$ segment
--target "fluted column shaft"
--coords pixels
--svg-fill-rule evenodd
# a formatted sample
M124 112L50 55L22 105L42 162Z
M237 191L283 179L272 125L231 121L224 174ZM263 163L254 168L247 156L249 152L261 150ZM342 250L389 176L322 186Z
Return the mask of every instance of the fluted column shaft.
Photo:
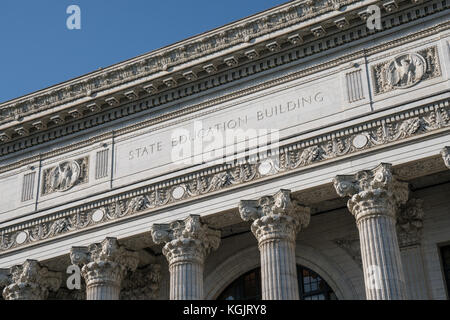
M203 264L199 261L191 260L189 261L182 261L171 263L169 267L170 275L170 300L200 300L204 298L203 285Z
M395 221L392 217L384 215L380 215L362 219L358 223L358 227L361 245L361 253L365 278L366 298L369 300L401 300L406 299L406 289L399 247L396 232Z
M151 230L153 241L158 244L165 244L162 251L169 264L170 278L170 300L200 300L204 299L203 278L204 262L210 251L218 248L220 241L220 232L212 229L200 221L200 216L196 215L192 215L183 220L175 221L169 224L155 224Z
M262 300L299 300L299 294L296 263L295 247L296 235L300 229L305 227L309 224L310 214L309 208L301 206L291 199L290 190L281 190L273 196L267 196L263 197L258 200L244 200L240 202L239 208L242 219L246 221L254 220L251 229L257 240L260 253L261 270Z
M297 271L295 257L295 242L284 239L270 239L259 244L261 266L262 296L263 300L299 300L299 293L297 277Z
M119 300L120 290L120 286L118 286L113 284L105 285L107 284L103 284L99 285L91 285L86 287L86 299L89 300Z
M392 176L390 164L380 164L376 169L360 171L354 175L338 176L333 180L337 193L341 196L349 196L350 198L347 204L350 212L354 215L359 232L366 296L367 300L406 300L406 288L396 228L396 217L398 208L401 204L405 204L408 198L408 184L398 181Z

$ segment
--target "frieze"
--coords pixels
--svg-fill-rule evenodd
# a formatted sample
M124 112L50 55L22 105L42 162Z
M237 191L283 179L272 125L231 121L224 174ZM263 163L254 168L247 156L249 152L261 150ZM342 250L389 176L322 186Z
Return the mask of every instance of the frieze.
M147 127L152 124L178 117L182 115L206 108L262 90L278 84L285 83L317 72L357 58L376 53L412 40L420 38L448 27L448 23L426 30L376 47L359 52L310 68L289 75L281 78L262 83L252 87L217 98L211 99L194 106L155 118L117 131L115 135L120 135L143 127ZM150 99L137 105L125 105L118 111L111 110L104 114L97 115L75 124L72 124L64 129L58 128L52 132L36 133L34 136L27 138L26 143L20 141L0 147L0 154L4 155L8 154L73 133L98 125L106 123L127 115L139 112L153 106L168 102L161 98ZM284 54L283 59L285 64L287 63L313 53L302 53L304 50L294 51ZM261 67L259 71L262 71L279 64L277 58L271 58L275 63L263 63L267 67ZM174 96L173 101L186 95L181 94L184 90L169 93L167 97ZM211 81L208 83L218 85L224 81ZM225 76L226 82L235 80L234 77L229 77ZM210 88L209 85L202 88L196 88L200 91ZM0 170L2 172L7 169L3 167ZM13 164L6 166L9 168L15 165ZM50 152L53 154L58 150Z
M26 143L22 143L17 141L12 145L8 145L1 148L1 154L8 154L44 142L69 134L122 117L134 113L168 102L179 99L195 92L203 91L222 84L225 77L225 83L236 80L254 73L268 69L264 68L258 71L254 71L247 74L245 67L235 74L239 74L238 78L232 77L221 76L219 81L208 81L208 85L194 84L192 91L190 86L177 88L175 91L163 91L160 96L156 95L150 101L150 107L147 103L124 108L119 112L114 109L110 109L106 117L97 114L89 121L84 121L75 125L72 120L79 119L75 117L69 121L70 125L63 130L52 128L52 133L42 132L32 129L26 135L36 135L32 138L28 138ZM322 51L339 46L343 45L348 42L341 40L341 37L336 37L333 35L327 38L323 38L310 44L311 50L295 48L295 50L290 52L284 52L282 59L277 59L268 67L274 67L281 64L285 64ZM422 7L414 8L408 8L407 11L397 13L399 21L403 23L418 19L424 14L429 14L441 11L447 7L439 2L431 1ZM369 36L373 32L367 31L364 25L360 25L352 29L347 29L345 35L342 35L342 39L357 39ZM19 136L13 128L8 128L8 132L0 133L0 144L9 143L11 140L22 139L26 136ZM86 106L87 109L92 109L88 116L101 110L100 105L101 99ZM397 26L397 24L391 25L389 18L383 26L383 31ZM156 90L145 89L153 85L144 85L144 89L150 94L161 94ZM409 36L416 39L423 36L421 31ZM399 45L403 40L389 43ZM27 125L36 128L35 123L25 124ZM124 93L126 97L129 97L130 90ZM133 91L135 93L141 89L136 87ZM41 125L38 127L42 128L42 121L38 121ZM370 50L366 50L365 53L370 54ZM214 105L213 100L209 105ZM63 110L62 115L66 116ZM381 46L386 47L386 43ZM90 108L93 104L94 108Z
M1 107L0 124L5 123L24 116L44 110L78 99L93 96L98 92L130 82L161 71L166 71L175 66L203 57L232 46L243 43L247 43L251 40L309 19L336 10L340 7L362 1L360 0L321 0L319 1L296 1L273 9L261 16L251 17L232 25L225 30L223 28L181 43L168 49L160 49L128 62L113 66L94 74L58 87L53 87L41 93L27 96L5 104Z
M376 65L372 67L372 74L374 82L374 88L375 94L383 94L398 89L405 89L413 86L419 83L419 82L429 80L441 76L441 70L436 46L434 46L415 52L417 53L402 53L385 62Z
M279 151L279 157L262 159L256 162L238 162L204 170L205 171L163 182L106 199L28 222L24 225L16 225L0 230L0 252L31 244L62 235L142 213L190 199L224 190L228 188L250 182L317 164L326 160L336 159L375 147L385 145L438 130L450 128L450 110L449 99L439 102L373 121L299 142L295 144L281 147ZM270 170L260 170L261 166L270 167ZM440 166L444 167L440 157Z
M44 170L43 174L42 195L47 195L56 192L64 192L69 190L76 185L87 183L88 179L89 157L85 157L80 159L63 161L54 167Z

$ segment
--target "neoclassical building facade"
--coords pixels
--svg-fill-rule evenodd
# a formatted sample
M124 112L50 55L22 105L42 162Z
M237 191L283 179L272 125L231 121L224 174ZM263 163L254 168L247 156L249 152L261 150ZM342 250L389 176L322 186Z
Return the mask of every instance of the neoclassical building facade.
M99 300L162 299L185 300L211 299L340 300L449 299L450 282L450 37L449 0L295 0L186 40L66 82L0 104L0 285L3 299ZM378 9L380 13L379 27L370 26Z

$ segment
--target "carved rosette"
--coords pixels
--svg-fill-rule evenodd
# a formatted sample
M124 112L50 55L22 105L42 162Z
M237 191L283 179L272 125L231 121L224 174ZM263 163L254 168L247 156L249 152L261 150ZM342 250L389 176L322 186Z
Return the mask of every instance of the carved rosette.
M120 289L121 282L127 273L136 269L138 265L139 259L138 253L127 249L119 244L116 238L107 238L100 243L93 244L87 247L74 247L71 249L70 256L72 263L78 265L83 265L81 271L82 275L86 282L87 289L94 286L112 286Z
M169 224L157 224L153 225L151 230L153 241L157 244L166 243L162 251L171 265L179 262L194 262L202 264L210 251L218 248L220 241L220 231L211 229L207 225L202 223L199 215L191 215L184 220L175 221Z
M284 239L294 241L298 232L309 225L310 217L310 208L299 205L296 201L292 199L290 190L286 190L282 189L273 196L264 196L257 200L242 200L239 205L239 210L241 217L244 221L254 220L251 227L252 232L257 239L260 245L267 240L280 239Z
M446 167L450 169L450 147L446 146L441 152L441 154L444 160Z
M395 219L396 211L399 206L406 203L409 193L408 184L397 180L393 177L391 164L382 163L374 169L361 171L353 175L339 175L334 180L334 185L337 192L341 197L349 196L350 198L347 204L350 211L356 218L357 223L365 218L378 215L388 215Z
M0 276L0 286L5 286L3 293L3 298L6 300L44 300L48 297L49 291L57 291L60 287L62 279L61 273L50 271L45 267L41 266L37 260L27 260L21 265L15 266L9 269L3 269Z
M397 234L400 247L403 247L420 243L421 238L422 234L424 213L423 208L423 200L413 198L408 201L398 212L397 221Z

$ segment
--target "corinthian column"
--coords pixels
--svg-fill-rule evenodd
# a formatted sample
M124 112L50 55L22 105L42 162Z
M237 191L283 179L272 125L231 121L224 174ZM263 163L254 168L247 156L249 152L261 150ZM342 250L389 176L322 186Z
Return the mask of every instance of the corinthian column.
M217 249L220 242L220 231L213 230L200 221L200 216L192 215L181 221L175 221L169 224L154 224L151 230L153 241L157 244L165 243L162 251L169 263L170 279L170 300L199 300L204 299L203 288L203 276L204 262L207 256L212 249Z
M334 180L334 185L338 194L342 197L349 196L347 206L356 219L359 232L365 284L367 300L395 300L406 299L406 289L396 229L396 215L399 206L406 203L409 191L407 183L398 182L393 176L391 170L391 165L382 163L373 170L364 170L352 175L337 176Z
M244 221L254 220L251 227L252 232L258 241L261 263L262 297L265 300L299 300L299 295L295 252L296 234L303 228L308 226L310 219L310 209L299 205L291 199L290 190L281 190L273 196L265 196L257 200L243 200L240 202L239 209L241 217Z
M15 266L9 269L2 269L0 272L0 283L5 287L3 291L3 296L5 300L45 300L48 296L49 291L56 291L60 288L62 277L60 273L49 271L46 267L42 267L36 260L27 260L21 265Z
M446 146L448 147L444 147L444 148L441 152L441 154L444 160L445 165L450 169L450 147Z
M128 250L124 247L119 245L116 238L107 238L100 243L93 244L87 247L72 247L70 254L72 263L78 265L83 265L81 273L86 283L86 300L119 300L121 285L122 280L129 271L133 271L137 268L139 260L138 253Z

